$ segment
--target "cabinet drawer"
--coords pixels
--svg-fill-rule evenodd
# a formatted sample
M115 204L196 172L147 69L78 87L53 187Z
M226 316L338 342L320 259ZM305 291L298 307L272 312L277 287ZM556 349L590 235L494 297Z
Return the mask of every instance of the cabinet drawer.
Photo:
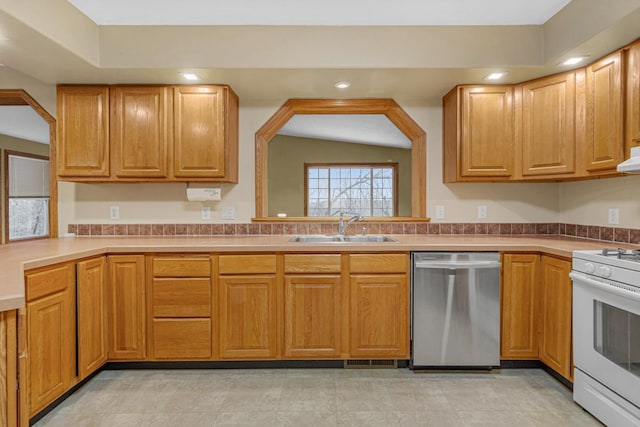
M355 274L386 273L407 273L408 269L408 259L406 254L349 254L350 273Z
M272 273L276 273L276 259L275 255L221 255L219 258L219 274L249 274Z
M156 277L209 277L211 272L211 265L209 257L155 257L153 260L153 275Z
M153 338L154 358L188 359L193 358L210 358L212 354L211 327L211 323L210 319L154 319L153 324Z
M284 255L284 269L285 273L339 273L341 270L341 256L338 254L291 254L287 255Z
M39 298L65 290L69 286L73 284L75 280L75 273L73 264L66 264L61 266L34 273L26 273L26 301L30 302Z
M193 279L153 279L153 317L209 317L211 314L211 285L209 279L191 278Z

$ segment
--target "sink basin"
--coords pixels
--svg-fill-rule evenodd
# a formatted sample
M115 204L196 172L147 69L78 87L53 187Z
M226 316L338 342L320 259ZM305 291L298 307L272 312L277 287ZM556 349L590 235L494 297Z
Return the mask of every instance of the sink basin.
M301 235L292 237L289 241L291 243L356 243L379 242L395 242L397 241L385 235L349 235L345 236L333 235Z

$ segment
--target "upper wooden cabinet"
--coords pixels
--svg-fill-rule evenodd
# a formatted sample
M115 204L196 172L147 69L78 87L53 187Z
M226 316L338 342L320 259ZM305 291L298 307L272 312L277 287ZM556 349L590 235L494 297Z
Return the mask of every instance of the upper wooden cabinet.
M109 91L107 86L58 86L57 91L57 171L60 179L75 178L83 178L108 179L110 175L109 152Z
M484 181L502 181L509 180L513 172L513 146L514 142L513 113L513 86L490 86L458 86L448 93L443 100L444 119L443 124L443 182Z
M576 102L576 72L569 72L536 80L516 86L516 126L517 130L516 153L517 177L525 179L537 179L541 176L549 177L554 175L573 174L575 170L575 132L576 122L575 118Z
M167 155L170 149L171 137L169 126L169 115L171 111L171 105L170 88L155 86L123 86L111 88L111 130L110 134L111 152L111 161L115 178L132 178L141 177L165 178L169 175Z
M238 182L238 97L228 86L209 85L193 86L77 86L60 85L58 89L58 175L61 180L85 182L143 181L148 182L197 181L206 182Z
M629 158L629 151L631 147L640 145L640 41L638 41L629 46L626 52L626 115L625 158Z
M616 166L622 161L624 149L623 134L623 97L622 52L619 51L596 62L586 68L586 131L584 148L585 152L585 169L587 174L605 171L616 172Z

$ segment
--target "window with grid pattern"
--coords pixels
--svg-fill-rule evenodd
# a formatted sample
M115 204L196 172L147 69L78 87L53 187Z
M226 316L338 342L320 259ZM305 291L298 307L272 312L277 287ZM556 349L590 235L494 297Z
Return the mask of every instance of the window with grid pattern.
M340 211L366 216L384 217L397 215L397 162L388 164L305 164L305 216L331 216Z

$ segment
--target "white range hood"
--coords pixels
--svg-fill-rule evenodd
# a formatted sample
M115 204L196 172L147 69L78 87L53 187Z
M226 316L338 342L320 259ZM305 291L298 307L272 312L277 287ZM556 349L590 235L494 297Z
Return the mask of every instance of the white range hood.
M631 157L618 165L616 170L619 172L640 174L640 146L636 146L631 148Z

